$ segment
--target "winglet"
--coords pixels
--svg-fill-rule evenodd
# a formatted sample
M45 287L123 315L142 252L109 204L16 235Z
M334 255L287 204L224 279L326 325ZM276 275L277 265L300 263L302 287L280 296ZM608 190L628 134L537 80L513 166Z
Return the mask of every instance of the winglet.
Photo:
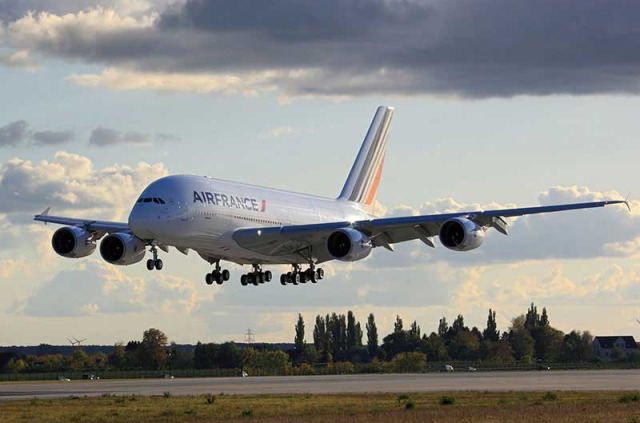
M41 214L40 212L40 216L45 216L49 214L51 207L47 207Z
M629 201L630 195L631 194L628 194L624 201L625 206L626 205L630 212L631 212L631 209Z

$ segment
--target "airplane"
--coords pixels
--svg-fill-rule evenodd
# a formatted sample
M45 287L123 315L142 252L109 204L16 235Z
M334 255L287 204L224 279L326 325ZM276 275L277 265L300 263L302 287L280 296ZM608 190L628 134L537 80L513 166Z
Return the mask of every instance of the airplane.
M508 235L506 218L526 215L601 207L616 204L630 205L627 200L618 200L482 211L484 210L418 216L375 218L373 211L381 177L394 107L381 106L377 110L338 198L326 198L193 175L177 175L160 178L146 187L133 206L126 223L50 216L50 207L33 218L37 221L65 225L54 233L51 244L55 252L63 257L78 258L92 255L100 239L100 255L110 264L127 266L143 261L148 247L152 256L146 263L148 270L162 270L163 262L158 256L158 248L167 253L170 246L186 255L191 249L215 268L205 276L205 283L220 285L231 277L229 271L220 267L223 261L251 265L253 270L240 276L242 286L263 284L272 280L272 272L262 267L270 265L291 265L291 271L279 275L281 284L315 283L324 278L324 270L317 265L333 260L352 262L368 257L373 248L380 247L393 251L393 244L417 239L430 247L435 247L434 237L444 246L452 251L470 251L482 246L486 231L492 228L503 234Z

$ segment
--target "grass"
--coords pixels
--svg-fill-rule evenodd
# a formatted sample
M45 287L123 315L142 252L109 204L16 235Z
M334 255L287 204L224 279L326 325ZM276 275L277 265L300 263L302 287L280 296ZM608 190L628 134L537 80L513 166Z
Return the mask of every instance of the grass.
M456 392L454 397L451 392L394 394L288 395L257 395L237 396L233 395L187 396L103 396L49 399L33 399L1 401L0 406L0 423L60 423L64 422L95 423L165 423L172 422L199 423L211 421L240 422L326 423L340 421L356 423L375 422L403 423L426 422L442 423L455 422L533 422L537 423L608 422L640 422L639 395L633 392L602 391L598 392L563 392L552 400L550 395L533 392ZM455 406L442 406L444 398L454 399Z

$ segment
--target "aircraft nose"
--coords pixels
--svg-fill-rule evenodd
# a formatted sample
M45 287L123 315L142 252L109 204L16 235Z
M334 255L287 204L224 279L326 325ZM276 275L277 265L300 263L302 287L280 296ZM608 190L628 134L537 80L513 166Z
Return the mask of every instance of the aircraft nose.
M142 207L136 204L132 210L129 215L128 224L133 234L137 237L141 239L148 239L153 238L153 234L149 230L149 220L147 214L142 208Z

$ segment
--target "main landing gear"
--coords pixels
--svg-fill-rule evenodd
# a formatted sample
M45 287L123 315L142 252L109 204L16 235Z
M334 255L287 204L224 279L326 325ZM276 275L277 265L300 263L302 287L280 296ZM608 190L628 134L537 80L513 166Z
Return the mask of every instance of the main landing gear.
M230 272L226 269L222 270L220 266L219 261L215 261L215 269L210 273L206 274L205 280L208 285L212 285L215 281L219 286L224 282L229 280L230 276Z
M256 286L272 280L272 275L271 271L267 271L263 272L261 265L257 264L253 264L253 272L248 273L241 276L241 285L246 286L250 284Z
M291 265L293 266L292 272L284 273L281 275L280 280L281 284L284 285L290 284L297 285L301 283L304 284L307 282L316 283L320 280L324 278L324 270L321 268L317 268L311 263L309 268L304 271L301 270L300 265L296 264Z
M150 272L151 271L155 268L157 270L161 270L163 267L163 263L161 259L158 259L157 246L153 245L150 250L153 255L153 259L148 259L146 263L147 268Z

